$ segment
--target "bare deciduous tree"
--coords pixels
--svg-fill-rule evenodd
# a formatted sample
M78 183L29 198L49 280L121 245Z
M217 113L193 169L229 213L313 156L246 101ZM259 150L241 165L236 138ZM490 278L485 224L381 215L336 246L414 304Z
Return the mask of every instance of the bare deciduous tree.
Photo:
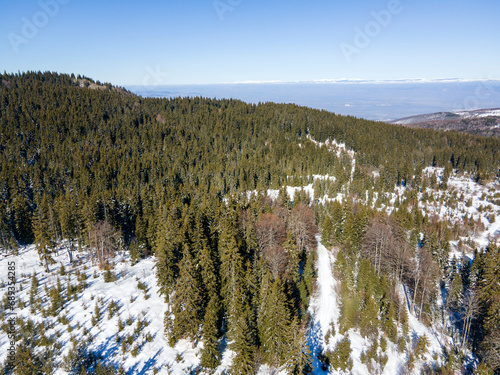
M286 233L285 226L284 222L275 215L270 213L265 213L260 216L255 225L256 229L256 235L259 247L262 252L266 249L270 248L276 245L281 245L286 239Z
M416 263L416 268L413 275L414 286L412 306L412 310L415 310L417 294L420 298L420 303L419 318L420 320L425 301L430 297L436 286L436 279L439 272L439 268L435 261L433 260L432 255L427 249L423 248L419 252Z
M283 278L290 258L288 253L279 245L275 245L266 249L264 253L264 257L268 265L271 274L274 280L279 276Z
M488 332L482 344L484 353L484 357L486 361L493 369L498 370L500 369L500 327L496 327L489 332Z
M304 204L295 205L291 212L288 223L290 229L294 235L298 251L300 252L305 251L309 251L313 249L315 245L315 235L318 231L315 216L312 208Z
M470 329L473 321L479 311L479 299L475 290L471 289L466 291L464 298L463 309L463 314L464 318L462 336L463 336L462 343L462 349L465 349L468 339L470 333Z
M401 281L408 270L411 269L411 263L412 253L406 233L396 223L389 219L383 218L376 218L371 223L366 232L363 250L364 255L370 259L378 275L382 272L388 273L393 275L394 279Z
M98 263L101 269L105 268L108 263L108 259L114 257L116 252L120 247L121 237L119 233L106 221L100 221L92 226L88 233L88 237L93 264Z

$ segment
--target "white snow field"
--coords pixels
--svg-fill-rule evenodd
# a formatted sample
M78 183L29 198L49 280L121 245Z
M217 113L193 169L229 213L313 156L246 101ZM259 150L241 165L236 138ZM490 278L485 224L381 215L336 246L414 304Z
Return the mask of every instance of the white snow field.
M50 274L45 274L34 245L20 249L19 257L8 256L0 260L0 276L5 284L7 275L7 263L14 261L16 265L17 287L17 297L24 302L28 302L32 273L36 273L40 283L37 296L42 298L44 310L51 305L43 289L46 282L49 288L55 287L58 277L65 288L68 278L73 285L77 284L75 273L77 269L86 274L89 286L81 293L76 301L70 300L64 305L61 314L69 319L69 325L58 324L56 317L43 317L41 311L31 315L29 305L22 309L17 308L14 313L37 322L55 322L54 328L47 331L47 335L56 334L58 341L66 343L59 358L59 368L55 373L60 375L69 373L63 369L62 358L72 346L70 342L71 336L75 336L78 342L82 342L89 337L93 338L87 349L101 356L106 364L122 365L131 374L152 374L154 369L159 370L158 374L187 374L199 364L200 345L194 348L190 342L182 340L173 348L169 347L168 342L163 333L164 314L167 307L163 297L159 295L156 277L154 257L144 259L132 266L128 255L121 253L115 259L116 265L114 271L118 277L117 281L105 283L103 278L104 272L91 265L84 253L79 253L81 265L71 267L66 251L62 249L56 258L57 264L50 266ZM116 342L117 334L124 338L134 333L139 319L147 324L124 355L121 351L120 344ZM6 334L3 330L0 334L0 361L4 361L7 356L8 342ZM101 300L101 319L95 328L91 321L97 301ZM119 305L119 312L108 320L108 306L112 300ZM136 358L130 353L136 344L141 346ZM62 263L67 271L67 276L59 276L59 268ZM118 332L118 318L125 322L125 327L122 332ZM147 293L138 288L138 280L147 286ZM148 334L153 338L150 342L146 339ZM5 285L0 293L4 295ZM83 335L85 330L89 331L87 335Z

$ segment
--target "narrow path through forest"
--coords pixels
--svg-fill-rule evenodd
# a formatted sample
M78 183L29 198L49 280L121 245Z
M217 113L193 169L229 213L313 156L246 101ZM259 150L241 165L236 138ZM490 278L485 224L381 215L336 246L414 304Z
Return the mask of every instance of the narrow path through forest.
M312 317L308 341L313 359L314 370L314 374L324 374L329 372L321 370L321 365L316 356L321 352L324 345L324 336L329 328L331 322L337 322L339 314L338 299L334 288L336 282L333 276L333 270L334 256L321 242L321 237L317 234L317 258L316 262L317 280L317 288L311 299L309 310Z

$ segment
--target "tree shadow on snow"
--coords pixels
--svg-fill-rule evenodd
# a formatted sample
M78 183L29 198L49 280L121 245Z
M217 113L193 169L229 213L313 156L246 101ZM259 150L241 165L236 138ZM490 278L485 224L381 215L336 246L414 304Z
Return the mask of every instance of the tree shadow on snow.
M312 374L328 374L328 371L322 370L322 364L319 360L317 355L321 353L323 345L323 333L320 325L318 321L314 321L311 326L309 331L308 340L309 349L311 350L311 354L312 364L314 369Z
M130 374L144 375L148 373L148 371L152 370L156 364L157 363L157 359L160 354L163 350L163 348L160 348L155 354L146 361L145 360L144 364L140 370L138 369L139 365L138 363L131 367L127 372Z

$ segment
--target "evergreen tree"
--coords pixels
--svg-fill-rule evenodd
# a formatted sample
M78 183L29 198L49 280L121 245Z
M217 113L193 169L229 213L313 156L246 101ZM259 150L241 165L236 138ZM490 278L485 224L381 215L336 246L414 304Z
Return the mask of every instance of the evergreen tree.
M220 236L218 246L221 263L220 267L221 281L221 294L224 299L224 304L227 316L228 332L230 332L235 324L238 315L237 308L238 304L236 298L239 290L243 281L243 260L238 248L235 236L235 231L226 218L222 224L222 232Z
M382 327L383 331L387 334L387 336L393 343L397 343L397 328L395 324L395 316L394 305L392 301L388 301L387 306L384 312L382 323Z
M311 352L307 343L307 339L304 332L301 328L297 317L295 317L291 324L290 329L292 336L290 341L288 354L286 360L286 367L289 374L302 375L311 374L313 370L311 355Z
M0 198L0 248L7 250L15 255L17 252L17 243L12 232L11 231L9 225L9 216L6 208L4 203Z
M360 316L360 332L362 336L373 338L378 332L379 319L378 318L378 308L376 303L371 295L368 295L365 300L364 306L361 311Z
M66 195L61 197L58 203L58 215L60 223L62 237L69 242L68 251L69 259L72 264L73 260L73 254L77 237L81 234L81 223L78 215L77 204L73 195L66 193Z
M271 282L269 273L266 273L262 285L258 315L258 331L262 350L266 361L272 367L277 368L283 364L286 359L288 347L287 344L291 338L290 325L290 315L287 304L287 298L284 291L282 283L279 277Z
M203 337L204 345L201 357L200 365L205 368L214 369L220 364L220 354L218 350L220 321L221 310L218 298L214 295L210 300L206 308L203 324Z
M12 219L12 228L16 239L19 243L24 244L29 244L34 240L34 236L32 226L32 218L30 214L30 208L28 202L24 196L18 194L13 197L12 202L12 211L11 215Z
M202 288L197 268L187 245L185 243L182 260L179 265L179 276L176 281L171 301L173 319L171 338L174 342L185 336L193 341L197 339L199 335L200 324L202 323L204 310L203 301Z
M351 348L350 344L349 335L347 334L343 339L338 342L333 351L325 353L330 362L331 370L329 371L345 371L343 372L351 371L353 367L353 361L351 357Z
M39 256L45 267L45 271L49 273L49 265L56 263L52 256L55 247L55 243L49 227L49 216L48 199L46 195L44 195L41 202L37 208L34 219L34 230L36 246Z
M332 246L332 239L334 231L332 222L329 215L327 214L324 219L323 221L321 234L322 236L322 241L325 246L328 247Z
M485 334L483 342L481 346L485 362L495 371L500 371L500 250L497 246L490 244L487 249L485 254L480 257L483 265L483 276L480 282L480 299L483 305L484 317L483 327Z
M453 311L458 311L462 305L463 299L463 283L461 273L457 272L454 277L448 289L448 293L447 302L448 308Z
M231 369L231 373L238 374L253 374L255 365L254 361L255 339L252 328L252 314L249 305L245 303L237 310L240 310L240 314L235 321L232 336L233 342L230 348L236 352Z
M199 254L199 264L201 268L200 272L204 287L208 292L208 298L215 298L219 296L220 287L216 255L212 250L208 243L208 241L204 239L202 242L202 246L201 250Z
M166 298L169 294L179 273L179 269L178 264L182 251L183 240L181 236L180 221L180 214L176 207L173 207L168 210L165 210L162 214L166 221L163 224L158 226L158 231L156 235L156 246L155 253L158 260L158 269L157 274L160 290Z

